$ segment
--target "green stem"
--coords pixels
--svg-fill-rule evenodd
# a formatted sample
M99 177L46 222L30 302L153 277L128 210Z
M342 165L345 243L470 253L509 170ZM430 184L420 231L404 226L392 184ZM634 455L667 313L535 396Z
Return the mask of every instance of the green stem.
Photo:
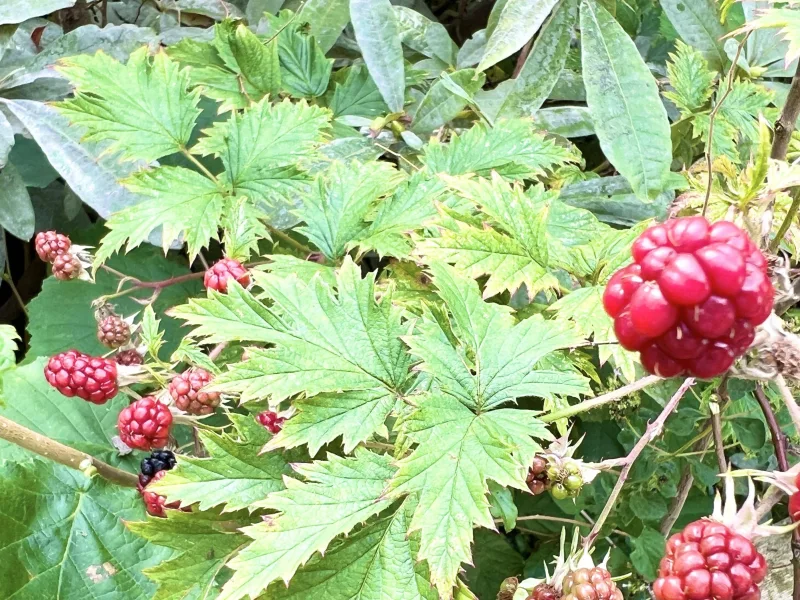
M769 246L769 250L773 253L777 251L783 238L786 234L791 226L800 208L800 188L797 188L794 193L792 203L779 229Z
M271 235L277 238L301 253L307 256L311 254L315 251L294 239L285 232L270 225L267 226Z
M550 423L565 418L571 417L575 415L598 407L620 399L632 393L654 384L663 380L659 377L654 375L649 375L639 380L608 393L592 399L586 400L580 403L552 413L540 417L540 420L546 423Z

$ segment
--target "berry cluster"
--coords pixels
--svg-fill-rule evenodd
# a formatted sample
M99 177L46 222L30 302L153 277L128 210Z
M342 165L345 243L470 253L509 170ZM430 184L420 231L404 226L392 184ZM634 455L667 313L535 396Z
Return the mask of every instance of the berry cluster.
M161 470L154 475L147 485L140 488L140 492L144 501L146 510L151 515L157 517L165 517L165 509L170 508L175 509L180 508L180 502L175 502L168 504L166 497L146 489L149 484L160 480L167 474L167 470Z
M277 412L271 411L264 411L257 415L257 419L261 425L262 425L269 431L274 434L277 434L281 431L286 418L278 416Z
M244 287L248 286L251 281L249 273L239 261L228 258L223 258L206 271L204 278L204 284L207 289L212 289L226 294L229 280L234 280Z
M603 296L604 309L614 320L615 333L621 345L628 350L639 351L642 365L651 373L664 377L672 377L687 373L702 378L711 378L727 371L737 357L743 355L754 339L754 328L768 319L773 303L773 289L767 274L767 263L762 253L739 227L726 220L710 225L703 216L674 219L647 229L632 245L633 263L615 273L609 281Z
M601 567L581 568L567 574L562 585L562 600L623 600L622 593L616 586L611 577L609 571Z
M109 315L101 320L98 324L97 333L97 339L104 345L110 348L115 349L125 345L130 341L131 334L130 327L126 321L117 315Z
M58 280L69 280L77 278L81 273L83 268L79 260L71 251L72 245L70 239L65 235L52 231L46 231L37 233L34 243L36 251L41 260L52 263L52 273Z
M565 460L558 464L554 461L550 461L544 455L535 455L526 479L529 489L533 495L540 495L548 489L554 498L560 500L575 497L579 494L583 484L580 468L577 464L570 460Z
M121 350L116 353L115 358L116 362L120 365L129 366L134 366L143 364L143 358L136 349L130 348L132 349Z
M143 489L160 471L168 471L175 467L177 462L174 453L168 450L160 450L152 452L150 456L142 460L140 464L139 485Z
M156 398L149 396L136 401L125 408L119 413L117 426L120 438L128 447L143 450L150 450L154 448L163 448L168 442L173 418L168 406L160 402Z
M77 396L95 404L103 404L116 395L118 390L117 381L117 366L116 361L99 357L92 357L75 350L70 350L58 354L50 358L44 370L45 377L50 385L56 388L63 395L69 397Z
M205 392L200 390L211 382L213 376L207 371L200 368L192 368L176 376L169 384L169 392L178 409L194 415L210 415L220 403L220 394L216 392Z
M760 593L758 586L767 574L766 561L749 539L731 530L727 525L707 519L688 524L681 532L670 537L667 543L665 556L660 563L658 576L652 588L657 600L758 600Z

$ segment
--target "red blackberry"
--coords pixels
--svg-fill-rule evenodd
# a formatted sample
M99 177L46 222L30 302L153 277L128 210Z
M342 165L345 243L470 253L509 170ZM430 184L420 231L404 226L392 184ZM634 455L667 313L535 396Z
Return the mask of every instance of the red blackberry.
M53 262L57 256L68 252L71 246L71 241L67 236L53 231L38 232L35 238L35 248L40 259L46 262Z
M153 397L146 397L132 403L121 411L118 418L118 428L120 439L129 447L142 450L150 450L154 448L163 448L168 443L173 417L168 407Z
M623 595L612 580L611 575L605 568L599 567L592 568L579 568L567 574L562 584L563 600L623 600Z
M721 221L710 225L703 216L674 219L647 229L631 246L634 263L616 272L608 282L603 297L604 309L615 321L615 332L620 343L626 349L639 352L642 365L650 372L667 378L687 373L702 378L716 377L728 370L736 358L745 352L754 339L754 328L764 322L772 311L773 289L766 272L766 261L762 253L741 229L731 222Z
M200 391L211 382L213 378L209 372L200 368L192 368L176 376L169 384L169 392L179 409L194 415L206 415L213 412L220 402L220 393Z
M703 519L689 524L680 532L670 537L667 543L665 557L661 560L658 577L653 585L653 591L657 600L756 600L761 597L758 586L767 574L766 561L750 540L732 530L725 524L708 519Z
M228 280L234 280L245 287L249 285L251 280L248 272L239 261L227 258L223 258L206 271L204 278L204 284L206 288L215 290L222 293L227 293Z
M55 277L60 280L73 280L80 276L83 269L79 260L69 252L57 255L54 259L52 266L52 272Z
M257 415L257 420L269 431L274 434L278 434L281 430L286 419L282 417L279 417L277 413L273 411L265 411Z
M44 370L46 380L62 394L68 397L76 396L96 404L103 404L116 395L118 391L117 382L117 366L115 361L99 357L92 357L74 350L68 350L50 358Z
M101 320L98 324L97 331L97 337L99 342L110 348L118 348L126 344L130 341L131 332L128 323L123 319L116 315L110 315Z
M151 515L157 517L165 517L165 509L180 509L180 502L167 503L166 497L146 489L150 483L156 482L163 478L166 474L168 470L161 470L155 474L149 482L144 486L140 486L139 489L145 504L146 511Z
M532 590L527 599L528 600L560 600L560 595L552 585L545 583L540 583Z
M121 350L116 353L115 358L116 362L120 365L129 366L134 366L143 364L143 359L136 349L132 349Z

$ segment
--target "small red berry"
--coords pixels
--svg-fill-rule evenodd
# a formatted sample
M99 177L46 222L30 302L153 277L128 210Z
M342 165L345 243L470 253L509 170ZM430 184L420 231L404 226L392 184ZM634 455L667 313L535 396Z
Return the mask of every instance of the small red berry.
M280 417L273 411L265 411L257 415L257 420L269 431L274 434L278 434L281 430L286 419L284 417Z
M53 276L60 280L66 281L75 279L80 276L82 269L80 261L70 253L66 252L58 255L53 259L52 270Z
M708 378L721 375L731 367L735 359L746 352L755 337L754 328L765 321L772 311L773 289L766 273L766 259L743 230L731 222L722 221L709 225L703 216L673 219L645 230L633 244L631 250L635 262L611 276L603 298L604 309L613 318L616 337L625 350L639 351L642 364L649 371L667 377L682 374L685 370L698 377Z
M120 438L127 446L142 450L150 450L154 448L164 448L168 442L173 418L169 408L155 398L150 396L136 401L122 410L119 415L117 424Z
M200 368L192 368L176 376L169 384L169 392L179 409L194 415L210 415L220 403L220 394L216 392L206 392L201 389L208 385L213 378L209 372Z
M623 595L612 580L609 572L604 567L596 567L592 568L580 568L569 573L565 577L562 584L563 595L560 600L623 600Z
M765 578L767 571L766 563L762 555L758 553L751 541L722 524L708 519L704 519L687 525L682 532L671 537L666 545L666 557L661 562L657 579L652 586L656 600L735 600L751 600L759 597L758 584Z
M35 238L35 248L40 259L46 262L53 262L57 256L68 252L71 246L71 241L67 236L53 231L38 232Z
M206 288L215 290L226 294L229 280L235 280L241 285L245 287L249 285L251 280L248 272L239 261L227 258L223 258L206 271L204 278L204 284Z
M157 517L165 517L165 509L176 509L180 508L180 502L175 502L167 504L166 497L147 490L151 483L161 480L167 474L168 470L161 470L152 477L146 486L138 488L145 504L146 511L151 515Z
M143 359L136 349L119 350L115 356L116 361L119 365L130 366L140 365L143 364Z
M130 327L126 321L117 315L110 315L101 320L98 324L97 331L97 339L104 345L110 348L118 348L128 343L131 335Z
M560 596L553 586L545 583L540 583L532 590L527 600L559 600Z
M116 395L118 390L117 383L117 366L116 361L99 357L92 357L75 350L68 350L50 358L45 368L44 373L48 383L54 387L62 394L68 397L77 396L95 404L103 404Z

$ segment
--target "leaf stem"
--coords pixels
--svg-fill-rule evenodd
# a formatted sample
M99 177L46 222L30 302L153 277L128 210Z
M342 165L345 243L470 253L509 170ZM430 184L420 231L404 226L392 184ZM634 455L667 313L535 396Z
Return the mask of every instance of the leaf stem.
M603 525L615 506L620 493L625 482L635 461L649 443L660 434L669 415L673 413L680 401L688 390L695 382L694 378L688 377L668 402L656 420L649 424L644 434L632 449L626 458L626 462L612 491L601 513L589 534L584 540L583 545L587 551L592 547Z
M592 524L578 520L560 517L546 515L536 514L534 515L529 515L516 518L517 522L528 521L548 521L575 525L581 527L585 527L587 528L592 527ZM631 535L623 531L614 529L613 533L626 537L632 537ZM494 523L503 523L503 519L495 519Z
M314 250L296 240L283 231L268 224L267 227L271 235L277 238L304 255L307 256L314 253Z
M138 480L134 474L118 469L86 453L77 450L31 430L5 417L0 416L0 438L54 461L71 468L82 471L92 465L102 477L116 484L127 487L136 487Z
M794 192L792 202L784 219L780 226L779 230L769 244L769 250L774 253L777 251L783 238L786 234L791 226L800 208L800 188L796 188Z
M185 147L181 147L180 152L209 179L219 186L219 179L212 173L193 155Z
M578 414L618 400L630 394L663 380L662 378L655 375L650 375L641 379L595 398L589 399L572 406L566 408L540 417L541 422L549 423Z

